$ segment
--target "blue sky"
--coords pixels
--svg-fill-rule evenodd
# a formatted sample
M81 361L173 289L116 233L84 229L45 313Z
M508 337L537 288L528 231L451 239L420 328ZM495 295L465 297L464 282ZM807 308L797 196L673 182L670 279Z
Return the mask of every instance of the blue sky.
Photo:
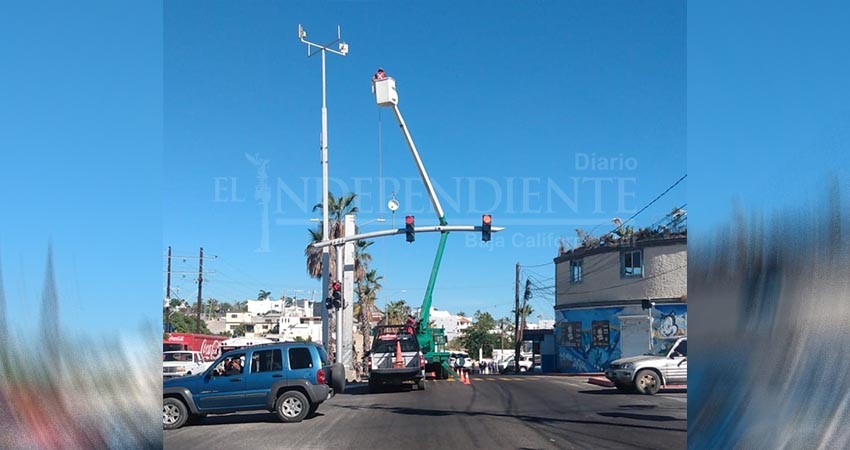
M37 329L48 247L52 240L61 323L67 329L106 332L137 330L143 321L158 322L154 299L160 290L149 284L161 279L160 254L162 239L160 210L162 170L162 43L161 10L147 6L101 2L94 7L46 2L35 8L21 3L7 4L0 16L0 52L4 60L0 78L0 133L3 218L0 224L0 254L10 327L25 333Z
M825 199L829 180L834 179L840 183L842 192L850 192L850 137L847 125L850 118L850 100L846 86L850 73L850 48L845 45L850 9L845 2L821 1L803 5L790 2L723 2L710 5L690 4L688 12L688 150L690 224L693 238L707 236L716 226L727 222L735 201L745 211L755 214L768 213L795 205L810 206Z
M560 237L573 238L577 227L605 232L613 217L628 217L685 173L685 6L669 2L646 5L622 2L603 5L560 2L490 5L450 5L451 15L436 4L392 5L373 3L294 4L278 2L170 2L166 8L115 6L106 2L87 10L58 3L35 10L13 10L0 21L9 36L0 45L13 63L3 72L3 149L4 210L0 250L9 314L15 327L28 330L40 299L48 241L53 241L62 322L68 327L106 333L125 330L146 319L157 322L164 288L165 250L171 244L176 255L196 256L199 246L219 259L208 263L204 295L230 300L254 297L259 289L305 295L321 286L306 275L303 253L313 204L319 201L320 59L307 57L295 31L302 22L313 41L333 40L337 23L351 48L349 56L327 58L331 175L349 190L361 179L361 222L390 215L377 209L389 199L373 186L378 174L378 111L370 91L370 77L379 65L398 81L402 111L433 179L448 192L444 200L450 224L478 224L482 211L493 212L495 223L509 228L484 247L476 236L451 235L434 299L434 307L471 313L478 309L508 316L513 300L514 264L550 264ZM373 245L374 265L385 277L381 303L400 298L419 305L437 244L437 235L420 235L412 245L399 236ZM408 151L389 110L381 111L383 177L400 181L397 225L405 214L415 213L418 226L435 223ZM244 153L267 159L272 192L268 252L255 252L261 242L261 210L254 196L257 172ZM636 219L637 225L653 223L674 207L684 203L687 181ZM194 276L177 274L173 284L184 298L195 298ZM587 167L592 156L628 166L616 170ZM552 299L540 296L532 304L537 312L551 318ZM196 271L196 259L175 258L174 271ZM545 283L555 274L552 264L530 269ZM216 191L216 179L236 182ZM278 185L296 194L279 195ZM366 230L388 225L372 223Z
M224 300L255 296L262 287L278 298L285 290L309 297L319 283L307 277L303 254L313 204L320 200L319 140L321 95L320 56L307 59L305 46L296 39L297 24L302 22L312 41L333 41L338 23L351 50L347 57L328 55L329 153L333 192L358 191L361 223L383 216L388 222L366 225L365 231L391 225L384 207L392 186L382 196L377 184L380 161L383 177L399 181L396 226L411 212L420 226L437 223L391 109L377 110L370 88L370 76L381 66L397 81L401 110L433 180L445 190L444 205L450 224L479 224L482 211L493 212L495 224L509 227L485 247L477 236L451 235L434 298L434 307L471 313L480 308L504 317L513 306L514 263L535 265L552 262L560 237L574 238L576 227L607 232L612 217L628 217L685 173L685 12L683 6L662 2L650 7L623 2L606 6L552 2L494 6L452 5L452 15L432 4L382 6L378 3L339 3L297 7L260 1L247 6L218 2L180 2L167 5L164 28L164 245L172 245L176 254L196 255L200 245L219 258L206 266L213 271L203 291ZM437 245L437 235L420 235L412 245L399 236L373 244L373 267L385 276L380 303L401 298L419 306ZM262 240L261 208L254 196L257 172L244 153L267 159L271 198L268 252L255 252ZM650 224L685 201L685 182L636 219L638 224ZM181 295L193 299L196 287L190 274L174 282ZM551 318L552 298L535 298L534 310ZM541 280L555 276L553 265L534 268ZM197 259L175 262L181 270L196 270ZM381 122L382 158L378 157L379 117ZM600 169L601 159L620 170Z

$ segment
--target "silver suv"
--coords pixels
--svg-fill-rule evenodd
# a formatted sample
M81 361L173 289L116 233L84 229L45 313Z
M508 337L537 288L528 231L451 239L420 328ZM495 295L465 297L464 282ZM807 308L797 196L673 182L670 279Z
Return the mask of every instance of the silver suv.
M648 353L643 355L624 358L613 361L605 373L606 377L614 383L618 390L625 392L637 392L651 395L657 393L662 385L687 384L687 338L685 337L670 343L656 353Z

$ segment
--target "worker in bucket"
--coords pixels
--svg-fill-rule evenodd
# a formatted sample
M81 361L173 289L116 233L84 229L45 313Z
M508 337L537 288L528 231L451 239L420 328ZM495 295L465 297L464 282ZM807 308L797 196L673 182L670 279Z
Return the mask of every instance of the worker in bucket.
M412 315L408 315L405 325L405 332L412 335L414 334L415 323L415 319Z

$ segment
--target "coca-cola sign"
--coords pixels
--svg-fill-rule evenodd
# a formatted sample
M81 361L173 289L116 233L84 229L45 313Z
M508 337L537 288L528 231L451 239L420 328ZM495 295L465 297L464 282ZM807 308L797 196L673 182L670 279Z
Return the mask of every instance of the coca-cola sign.
M169 335L167 341L170 342L184 342L185 338L185 336L181 335Z
M200 351L202 355L203 359L207 361L216 359L220 354L220 340L215 340L209 341L204 339L201 344Z

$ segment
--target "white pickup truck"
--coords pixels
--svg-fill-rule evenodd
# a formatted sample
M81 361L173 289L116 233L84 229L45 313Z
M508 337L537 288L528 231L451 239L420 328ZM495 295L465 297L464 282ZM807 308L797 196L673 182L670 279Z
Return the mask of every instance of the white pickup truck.
M411 334L401 326L388 325L375 327L376 335L369 356L369 364L370 368L368 390L374 392L384 385L395 385L412 384L417 387L420 391L425 389L425 359L420 349L415 335Z
M169 351L163 353L163 378L169 378L190 375L199 373L205 370L213 362L204 362L201 352L193 351Z

